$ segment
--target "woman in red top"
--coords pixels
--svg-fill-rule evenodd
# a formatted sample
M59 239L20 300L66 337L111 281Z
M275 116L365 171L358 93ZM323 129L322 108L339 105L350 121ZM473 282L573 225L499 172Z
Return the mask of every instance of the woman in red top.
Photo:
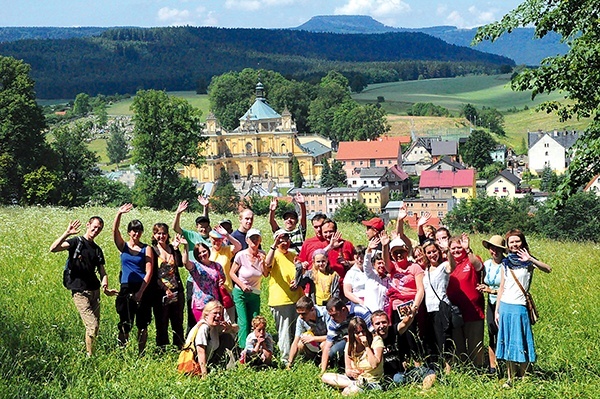
M456 345L456 351L463 361L471 360L476 367L483 367L484 361L483 341L484 333L484 295L476 288L481 283L483 264L481 258L475 255L471 249L468 235L464 232L460 237L456 236L449 239L449 250L456 262L456 267L450 276L447 292L448 297L452 304L458 306L464 319L464 325L453 329L453 339Z

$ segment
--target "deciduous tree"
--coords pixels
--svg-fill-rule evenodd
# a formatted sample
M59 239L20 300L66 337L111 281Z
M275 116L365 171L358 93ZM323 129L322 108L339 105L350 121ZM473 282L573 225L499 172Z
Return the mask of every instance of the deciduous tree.
M107 141L107 154L110 162L118 165L121 162L126 159L128 152L128 144L125 135L124 129L119 126L118 123L112 123L109 128L109 137Z
M464 162L478 170L482 170L493 162L490 152L495 148L497 144L491 136L490 134L483 130L473 130L465 143L461 146L460 151Z
M337 221L342 222L359 222L370 219L376 215L371 211L368 208L364 203L358 200L353 200L349 202L345 202L339 206L334 214L333 218Z

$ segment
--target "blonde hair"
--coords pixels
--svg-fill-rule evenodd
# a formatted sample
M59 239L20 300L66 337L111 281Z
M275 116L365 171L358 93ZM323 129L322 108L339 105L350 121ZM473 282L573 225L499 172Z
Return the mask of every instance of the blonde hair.
M204 308L202 312L202 318L205 319L212 311L216 309L220 309L221 311L225 308L224 307L218 300L212 300L205 304Z
M258 315L253 318L251 323L252 327L252 329L255 329L262 325L266 327L267 323L267 321L265 317L261 315Z

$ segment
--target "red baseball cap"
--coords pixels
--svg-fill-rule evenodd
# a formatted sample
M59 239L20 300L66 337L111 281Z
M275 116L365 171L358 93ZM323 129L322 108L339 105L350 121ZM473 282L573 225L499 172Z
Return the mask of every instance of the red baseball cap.
M368 227L371 227L378 231L382 231L384 228L384 221L380 218L376 217L366 221L362 221L362 224Z

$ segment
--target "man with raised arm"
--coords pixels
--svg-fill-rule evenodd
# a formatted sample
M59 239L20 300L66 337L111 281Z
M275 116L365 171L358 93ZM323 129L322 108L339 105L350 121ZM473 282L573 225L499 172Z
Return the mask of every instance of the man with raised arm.
M306 219L306 207L303 195L299 192L297 192L294 197L294 201L300 206L300 217L295 210L286 211L283 215L283 229L288 232L291 242L290 250L292 250L299 254L306 235L307 224ZM278 204L278 200L275 196L271 201L269 211L269 222L273 233L281 229L275 219L275 214Z

